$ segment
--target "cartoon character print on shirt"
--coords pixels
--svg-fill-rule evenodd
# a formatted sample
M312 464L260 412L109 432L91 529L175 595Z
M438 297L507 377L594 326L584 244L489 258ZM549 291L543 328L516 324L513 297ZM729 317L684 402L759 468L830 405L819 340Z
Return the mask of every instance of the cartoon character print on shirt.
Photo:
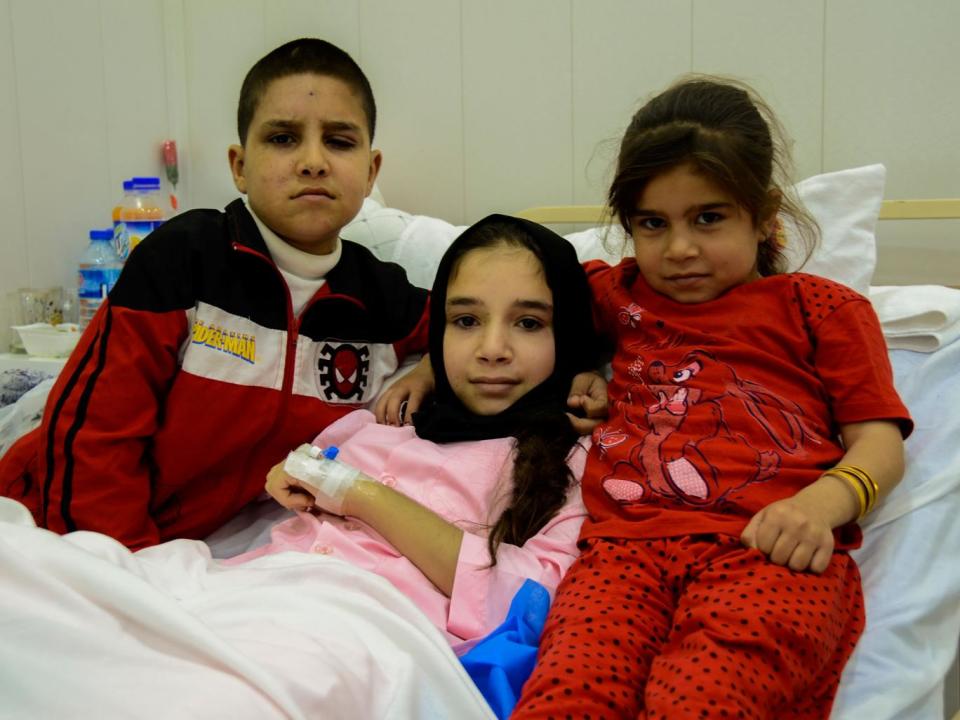
M370 352L368 346L345 343L334 345L326 342L320 349L317 362L321 389L328 401L337 398L344 401L354 397L357 401L361 401L367 384L370 359Z
M720 504L729 495L751 483L762 482L775 476L784 455L804 455L804 442L815 437L802 423L802 409L758 384L738 377L733 368L701 348L686 353L680 361L672 364L654 358L650 363L638 355L627 369L635 381L621 405L627 423L632 426L632 434L609 428L598 433L597 442L602 453L624 442L631 434L642 439L628 451L629 460L615 462L613 472L603 479L604 491L623 506L644 501L651 495L699 506ZM755 448L745 435L732 431L726 418L734 413L757 424L768 441L767 447ZM732 483L721 481L718 465L728 467L732 464L751 469ZM687 424L687 432L678 432Z

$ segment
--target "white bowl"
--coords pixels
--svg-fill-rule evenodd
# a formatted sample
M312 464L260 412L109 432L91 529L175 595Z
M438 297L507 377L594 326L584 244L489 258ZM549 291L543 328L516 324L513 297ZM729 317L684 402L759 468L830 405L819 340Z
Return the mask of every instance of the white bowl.
M73 323L62 323L56 326L45 323L35 323L30 325L20 326L13 326L12 329L17 331L28 355L38 357L67 357L76 345L80 337L78 325Z

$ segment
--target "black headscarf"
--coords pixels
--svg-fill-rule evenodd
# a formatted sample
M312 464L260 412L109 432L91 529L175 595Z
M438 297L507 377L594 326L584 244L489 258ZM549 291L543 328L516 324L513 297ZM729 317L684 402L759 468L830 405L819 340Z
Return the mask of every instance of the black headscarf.
M537 223L505 215L493 214L474 224L456 239L441 259L431 294L429 349L436 385L434 394L422 410L414 414L413 421L418 436L438 442L449 442L511 436L538 426L566 422L567 400L573 375L596 367L599 346L592 321L590 292L585 273L570 242ZM455 395L447 379L443 358L443 341L446 324L446 299L451 270L459 259L472 249L490 246L491 225L507 226L525 237L522 246L531 250L541 263L547 284L553 294L553 327L556 354L554 371L550 376L508 408L495 415L485 416L476 414L467 409Z

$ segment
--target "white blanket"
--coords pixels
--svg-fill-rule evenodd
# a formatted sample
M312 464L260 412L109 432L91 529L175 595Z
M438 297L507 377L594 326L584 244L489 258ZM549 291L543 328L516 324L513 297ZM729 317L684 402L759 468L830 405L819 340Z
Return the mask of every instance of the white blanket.
M492 713L440 633L410 601L381 578L329 557L289 553L263 557L241 566L221 567L203 543L181 540L133 553L104 535L79 531L62 537L36 527L21 504L0 497L0 719L49 719L222 718L259 720L325 718L491 718Z

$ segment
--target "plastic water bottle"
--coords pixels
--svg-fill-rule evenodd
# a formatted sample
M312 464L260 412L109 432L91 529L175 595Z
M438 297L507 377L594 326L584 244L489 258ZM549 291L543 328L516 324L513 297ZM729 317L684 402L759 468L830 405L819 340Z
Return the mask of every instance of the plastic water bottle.
M78 291L79 323L81 330L87 326L118 279L123 264L113 245L114 233L113 227L101 230L90 230L89 235L90 242L79 261Z
M128 253L133 251L140 242L165 220L164 204L161 195L159 177L132 177L133 190L129 202L121 208L121 219L125 226L128 248Z
M112 219L114 235L113 239L114 247L121 260L125 260L129 253L130 248L129 243L129 238L126 229L126 225L122 218L122 214L124 210L132 205L134 184L132 179L128 180L124 180L122 184L123 190L123 194L117 205L114 206L112 213Z

